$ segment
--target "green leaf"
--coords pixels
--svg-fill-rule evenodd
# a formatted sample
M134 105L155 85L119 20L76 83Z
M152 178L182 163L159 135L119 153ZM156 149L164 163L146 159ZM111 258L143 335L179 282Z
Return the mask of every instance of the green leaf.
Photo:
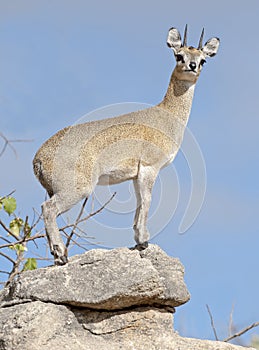
M5 197L2 201L4 208L4 209L9 215L13 213L15 211L16 207L16 199L12 197Z
M17 237L19 237L20 232L24 224L24 221L20 218L16 218L12 220L9 225L10 231Z
M0 210L1 210L3 205L2 200L2 198L0 198Z
M27 247L22 244L15 244L11 246L9 246L9 249L14 250L17 252L23 252L28 250Z
M26 246L22 244L15 244L12 246L10 246L10 249L16 250L18 252L23 252L28 250Z
M35 258L28 258L25 263L22 271L34 270L37 269L37 262Z

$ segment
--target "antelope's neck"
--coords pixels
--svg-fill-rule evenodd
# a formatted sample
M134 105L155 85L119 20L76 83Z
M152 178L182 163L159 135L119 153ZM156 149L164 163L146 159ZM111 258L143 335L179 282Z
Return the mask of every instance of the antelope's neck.
M173 72L169 85L168 89L164 98L161 103L158 104L158 106L169 111L173 113L173 116L181 120L181 122L185 125L187 124L191 109L194 92L195 87L195 83L189 82L190 81L179 80L176 76L175 72Z

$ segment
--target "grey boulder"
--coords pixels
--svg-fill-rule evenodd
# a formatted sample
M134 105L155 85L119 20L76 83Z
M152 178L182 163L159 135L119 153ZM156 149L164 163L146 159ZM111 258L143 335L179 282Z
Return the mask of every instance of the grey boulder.
M141 252L123 248L111 250L105 250L99 249L90 251L82 255L71 258L68 264L62 267L54 266L23 273L7 287L0 292L0 350L147 350L240 350L245 348L221 342L185 338L181 337L173 329L173 313L176 307L188 301L190 297L183 279L184 273L183 267L179 260L168 256L157 245L150 245L147 249Z

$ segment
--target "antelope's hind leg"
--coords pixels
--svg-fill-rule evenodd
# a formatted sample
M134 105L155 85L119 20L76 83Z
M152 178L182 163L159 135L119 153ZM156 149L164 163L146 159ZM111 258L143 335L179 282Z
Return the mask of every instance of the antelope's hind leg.
M63 241L57 225L56 218L61 214L68 210L82 198L74 198L73 200L62 197L58 192L57 194L53 195L49 200L45 201L42 205L42 211L44 219L45 227L51 253L54 257L55 265L65 265L68 261L68 257L67 259L68 254L67 249Z

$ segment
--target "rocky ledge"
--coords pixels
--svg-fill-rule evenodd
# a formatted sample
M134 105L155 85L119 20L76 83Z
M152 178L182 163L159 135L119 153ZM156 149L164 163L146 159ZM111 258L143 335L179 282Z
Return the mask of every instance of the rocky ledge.
M183 338L173 331L173 314L176 307L185 303L189 300L190 296L183 279L184 273L184 268L178 259L169 257L157 245L150 245L147 249L141 252L124 248L109 250L98 249L90 251L82 255L71 258L68 264L64 266L54 266L22 273L16 281L0 292L0 350L59 350L63 349L76 350L117 350L121 349L128 350L198 350L243 349L240 347L220 342Z

